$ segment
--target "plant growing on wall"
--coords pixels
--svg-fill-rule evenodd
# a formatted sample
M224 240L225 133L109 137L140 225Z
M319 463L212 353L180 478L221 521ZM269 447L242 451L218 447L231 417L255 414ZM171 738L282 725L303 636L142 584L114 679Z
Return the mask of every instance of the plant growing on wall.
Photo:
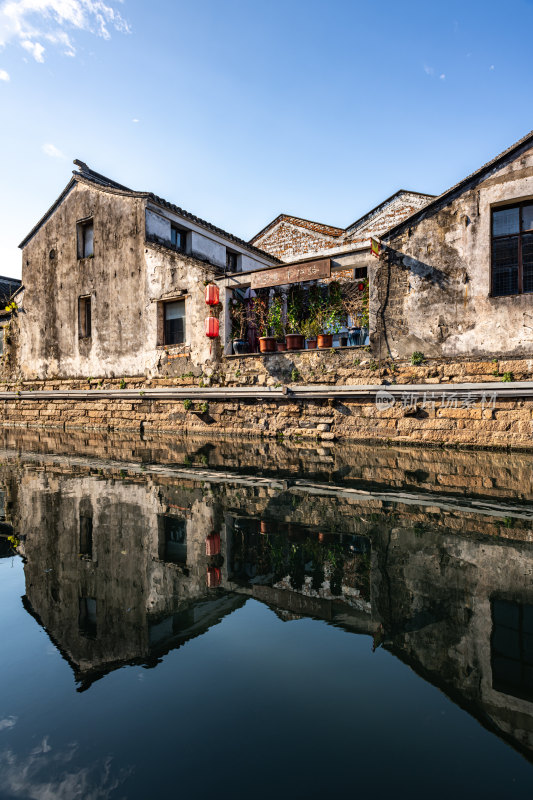
M298 285L294 285L290 288L287 300L287 322L286 327L287 333L297 334L302 333L301 328L303 313L303 294L301 289Z

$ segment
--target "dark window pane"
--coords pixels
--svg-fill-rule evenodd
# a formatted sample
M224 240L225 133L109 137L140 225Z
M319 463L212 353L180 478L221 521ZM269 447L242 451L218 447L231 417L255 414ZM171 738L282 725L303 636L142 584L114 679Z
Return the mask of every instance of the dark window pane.
M501 210L493 212L493 236L499 236L515 234L519 232L519 208L506 208Z
M80 514L80 541L79 550L80 554L92 558L93 547L92 540L93 525L92 524L92 517L87 515Z
M509 238L493 240L493 277L492 294L496 296L515 294L518 292L518 237L511 237Z
M517 604L501 600L493 600L493 616L494 624L511 628L518 629L519 625L519 608Z
M523 292L533 292L533 233L522 235L522 255L523 277Z
M529 205L522 208L522 230L524 231L533 230L533 205Z
M187 550L186 521L184 518L169 516L164 516L164 551L162 555L164 561L185 565L187 560Z
M186 233L183 230L171 227L171 242L172 246L179 250L184 250L185 248Z
M185 301L181 300L176 302L165 304L165 344L180 344L185 342Z
M97 633L97 623L96 600L95 598L83 597L79 599L79 630L81 634L90 638L95 638Z

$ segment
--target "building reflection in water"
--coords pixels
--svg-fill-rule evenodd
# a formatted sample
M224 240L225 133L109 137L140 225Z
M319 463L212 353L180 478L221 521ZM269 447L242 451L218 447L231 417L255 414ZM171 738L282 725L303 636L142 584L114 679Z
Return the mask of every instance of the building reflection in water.
M200 635L251 598L269 605L284 621L310 616L368 637L369 647L386 647L427 680L435 684L485 725L533 760L533 555L531 524L524 514L506 517L497 536L491 511L462 510L440 501L424 508L410 501L388 502L361 494L306 491L302 487L180 480L162 475L96 475L64 466L42 469L26 466L4 467L4 482L10 503L10 518L25 559L26 609L40 622L72 668L80 691L125 663L155 667L167 652Z

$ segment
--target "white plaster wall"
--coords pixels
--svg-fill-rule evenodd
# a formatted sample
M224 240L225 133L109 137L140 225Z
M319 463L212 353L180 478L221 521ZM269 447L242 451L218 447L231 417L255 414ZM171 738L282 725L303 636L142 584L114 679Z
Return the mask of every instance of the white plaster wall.
M149 209L146 209L146 236L155 236L166 241L170 241L171 237L171 223L169 219L155 213Z
M208 259L210 263L214 264L221 267L225 267L226 261L226 247L222 244L199 234L193 231L190 235L190 249L191 255Z

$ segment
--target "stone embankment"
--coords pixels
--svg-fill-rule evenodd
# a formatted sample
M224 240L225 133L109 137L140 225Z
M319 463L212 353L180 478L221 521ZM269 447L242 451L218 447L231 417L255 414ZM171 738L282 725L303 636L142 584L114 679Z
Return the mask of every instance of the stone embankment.
M415 366L406 362L381 364L364 360L347 368L347 353L354 362L354 349L336 351L275 354L266 358L249 356L225 359L223 375L218 371L202 377L184 376L172 379L132 377L109 380L36 381L0 386L0 426L72 429L188 433L207 436L286 437L297 439L345 440L478 447L510 447L533 450L533 360L428 362ZM385 391L385 402L379 402L376 393Z

